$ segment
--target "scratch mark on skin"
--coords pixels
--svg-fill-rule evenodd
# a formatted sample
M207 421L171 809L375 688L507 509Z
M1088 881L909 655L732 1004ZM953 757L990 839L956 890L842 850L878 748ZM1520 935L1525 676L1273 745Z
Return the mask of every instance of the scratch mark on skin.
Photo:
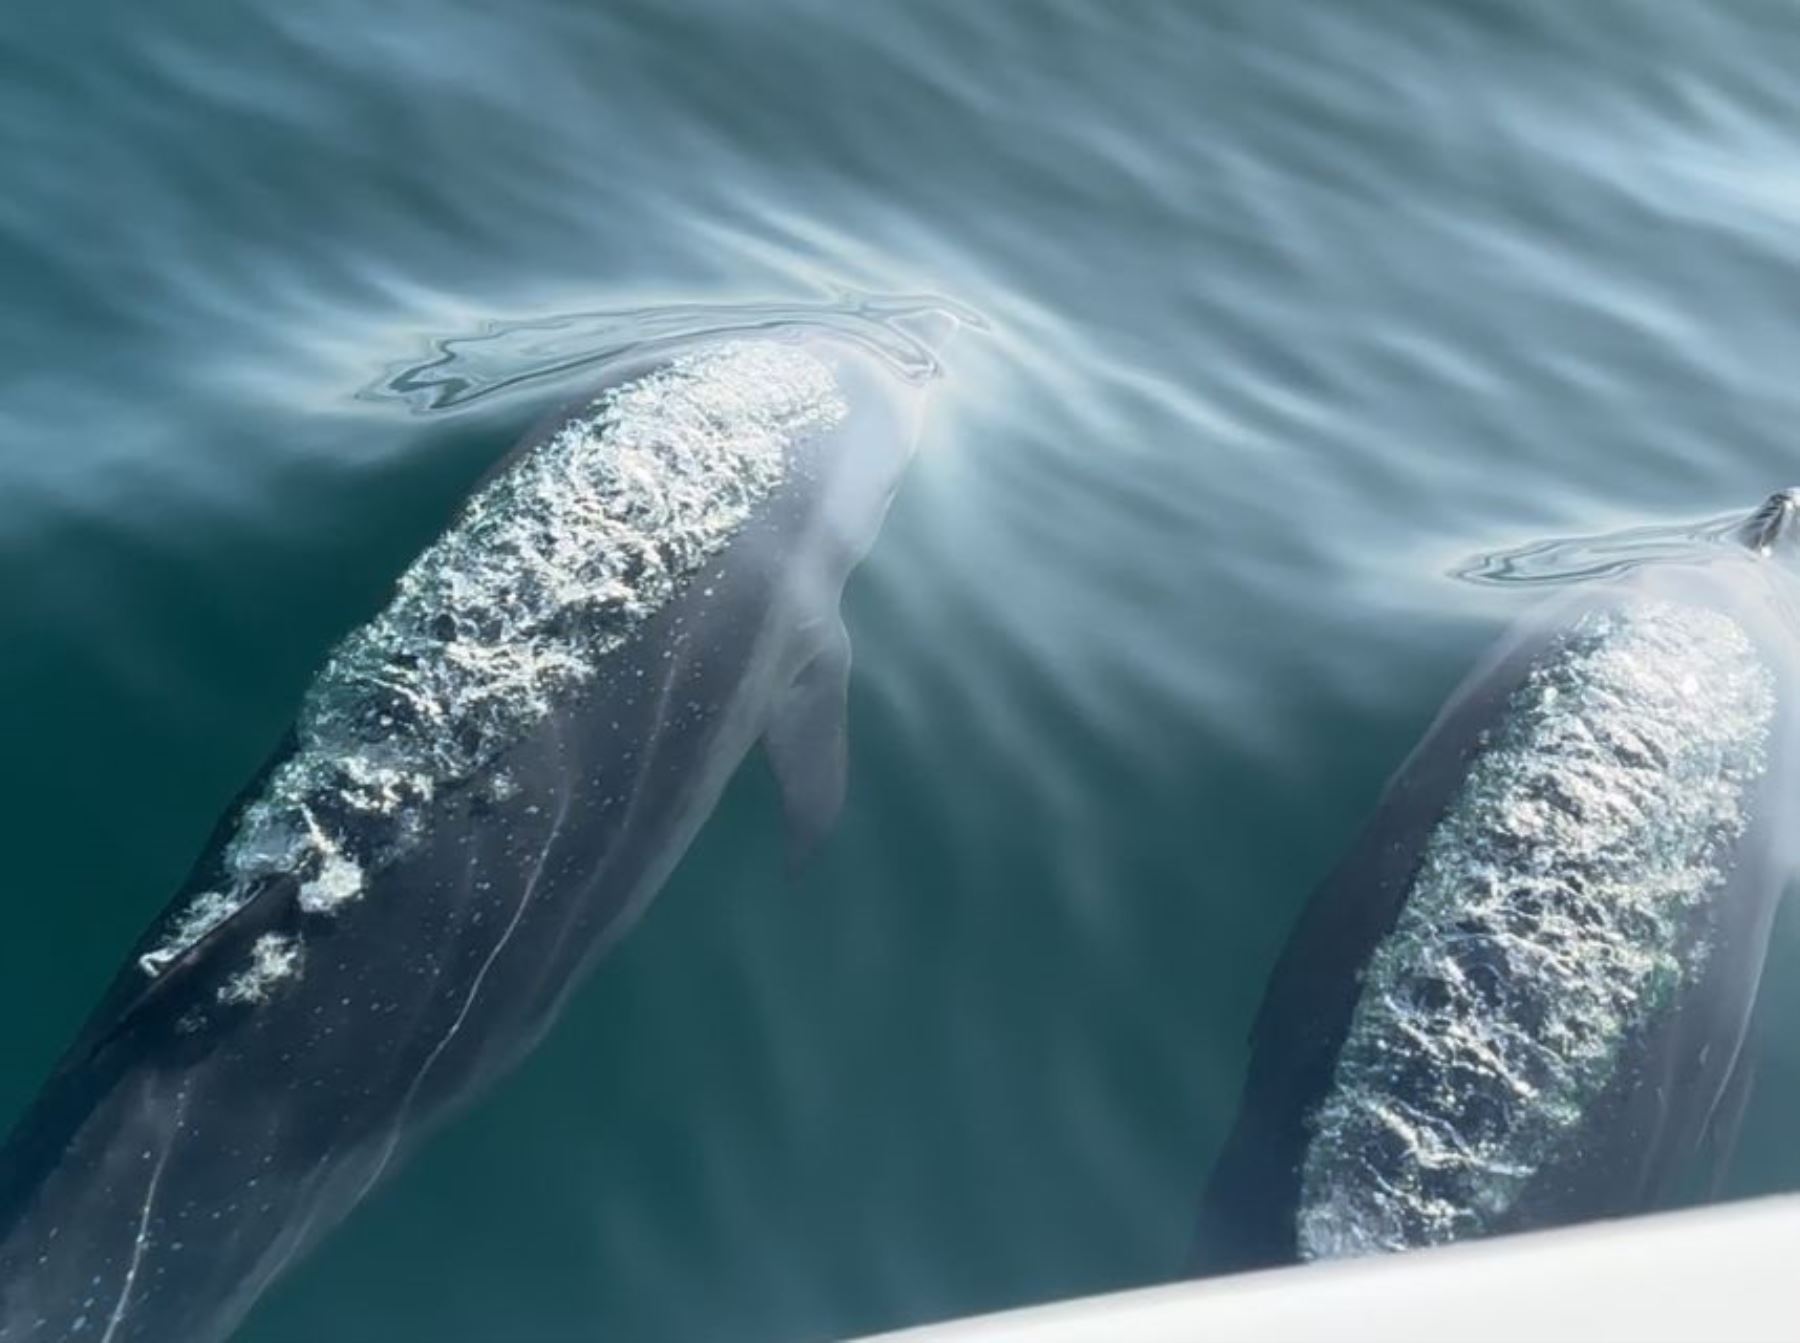
M493 966L512 938L536 894L546 863L567 818L573 790L563 789L555 823L541 848L535 865L509 921L474 977L458 1013L421 1065L399 1106L387 1140L373 1170L364 1184L359 1199L367 1194L391 1162L416 1096L437 1060L460 1032Z
M177 1097L175 1122L163 1151L153 1169L147 1186L131 1257L115 1305L99 1343L111 1343L126 1316L137 1276L149 1243L148 1229L162 1175L172 1155L182 1128L187 1096L184 1090Z
M554 824L544 841L519 901L508 923L475 976L458 1014L422 1064L402 1101L380 1157L363 1187L359 1198L366 1196L391 1162L416 1095L438 1059L453 1041L465 1023L489 973L512 938L537 892L538 885L552 851L563 830L573 799L573 789L560 790L560 801ZM660 687L656 719L659 727L667 721L674 685L666 678ZM628 831L641 799L640 795L633 795L620 829Z

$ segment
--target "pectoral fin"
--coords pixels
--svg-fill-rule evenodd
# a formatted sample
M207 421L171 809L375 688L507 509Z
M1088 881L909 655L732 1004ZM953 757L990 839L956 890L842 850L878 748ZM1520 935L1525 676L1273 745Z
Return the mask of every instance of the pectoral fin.
M848 636L835 614L824 628L819 645L775 701L762 741L781 791L787 824L790 865L797 866L809 857L837 820L845 798L847 761L846 714L850 654Z

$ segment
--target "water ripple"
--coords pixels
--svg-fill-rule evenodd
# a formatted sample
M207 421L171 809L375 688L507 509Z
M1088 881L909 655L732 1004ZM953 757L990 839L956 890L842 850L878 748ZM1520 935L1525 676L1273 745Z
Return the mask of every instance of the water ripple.
M908 325L933 314L948 314L964 324L983 329L987 323L973 308L939 296L847 295L833 303L681 304L599 310L520 320L484 322L475 333L434 338L427 358L390 369L360 394L365 398L400 398L417 413L443 411L562 379L606 361L710 335L772 331L796 326L825 326L885 357L902 377L916 381L936 376L941 367L931 346Z
M1695 522L1637 526L1602 533L1545 539L1473 556L1451 570L1451 576L1471 583L1502 585L1561 585L1621 576L1643 566L1694 557L1708 548L1735 544L1733 537L1753 514L1747 511L1737 511Z

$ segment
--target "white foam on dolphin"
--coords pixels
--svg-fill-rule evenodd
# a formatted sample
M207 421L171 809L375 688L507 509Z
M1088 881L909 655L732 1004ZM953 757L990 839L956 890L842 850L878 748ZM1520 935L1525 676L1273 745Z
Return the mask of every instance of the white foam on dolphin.
M303 912L328 916L367 894L367 875L418 840L433 798L473 779L547 715L562 696L597 674L605 658L674 595L682 581L722 548L785 477L796 445L844 420L849 410L828 366L792 343L743 340L705 347L604 392L555 433L475 494L450 529L407 569L388 608L339 644L308 692L297 723L296 745L241 813L223 854L223 883L191 899L138 964L152 978L246 904L271 878L293 877ZM258 992L227 1001L259 1001L281 965L299 965L251 951Z
M1393 1250L1450 1241L1491 1228L1562 1144L1615 1073L1624 1045L1705 962L1708 899L1725 884L1730 847L1745 833L1757 784L1765 771L1776 712L1775 678L1742 626L1723 613L1681 603L1643 599L1583 616L1535 661L1429 839L1395 929L1372 956L1337 1068L1304 1157L1297 1235L1307 1258Z
M221 1003L259 1003L266 1000L275 985L300 973L303 951L298 937L283 933L264 933L252 945L248 964L228 978L216 993Z

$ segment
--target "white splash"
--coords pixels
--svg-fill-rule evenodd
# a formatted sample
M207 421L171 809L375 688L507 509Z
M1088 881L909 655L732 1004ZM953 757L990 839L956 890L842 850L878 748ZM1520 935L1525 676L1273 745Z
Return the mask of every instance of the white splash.
M471 781L550 712L558 699L596 674L605 658L675 594L683 580L723 547L785 477L796 445L842 421L848 412L830 368L793 344L747 341L710 346L607 391L474 496L451 528L406 571L388 608L338 646L306 695L297 726L297 745L241 814L224 852L221 888L201 893L173 917L157 945L138 959L144 973L154 977L276 879L294 879L302 912L328 916L366 895L369 875L417 842L435 796Z
M264 933L252 944L249 964L230 977L217 991L218 1000L223 1003L251 1004L265 1001L276 985L299 974L302 964L303 950L297 936L279 933Z
M1559 1154L1617 1068L1625 1046L1705 961L1710 897L1725 881L1730 848L1744 833L1775 717L1775 680L1741 627L1717 611L1643 600L1579 620L1531 668L1430 838L1396 927L1371 958L1346 1042L1303 1161L1298 1243L1305 1258L1394 1250L1453 1240L1491 1228L1538 1170Z
M333 913L341 906L362 896L364 890L363 871L356 862L331 848L319 862L317 874L299 886L298 905L303 912L317 914Z

